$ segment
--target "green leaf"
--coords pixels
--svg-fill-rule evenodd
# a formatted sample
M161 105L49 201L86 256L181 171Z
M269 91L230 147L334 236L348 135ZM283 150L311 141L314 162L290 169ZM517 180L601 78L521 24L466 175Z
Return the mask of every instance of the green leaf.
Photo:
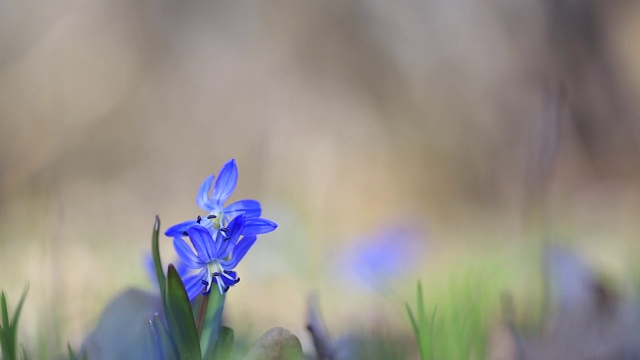
M181 279L174 266L170 264L168 270L165 288L164 301L165 311L169 328L169 331L176 344L181 360L201 359L200 343L197 335L193 313L189 299Z
M268 331L260 337L254 346L250 350L244 358L244 360L299 360L304 359L304 355L302 349L299 339L293 334L284 328L277 327Z
M2 351L2 358L5 359L13 359L11 358L10 349L10 344L8 340L7 333L0 325L0 348Z
M417 288L417 314L418 320L417 318L419 328L423 334L427 327L427 320L424 305L422 286L420 281L418 281Z
M14 340L15 341L17 341L17 332L18 324L21 313L22 308L27 295L29 288L27 284L24 289L22 294L15 312L11 321L11 323L10 328L12 333L11 336Z
M420 335L420 331L412 311L408 303L405 303L406 310L410 320L415 337L418 339Z
M17 328L21 312L28 290L28 286L26 286L12 319L10 319L6 296L4 292L0 292L0 310L2 318L0 328L0 345L2 352L3 358L10 360L18 359L19 354L17 340Z
M213 352L210 357L204 359L211 360L226 360L230 359L230 358L234 343L234 333L232 329L228 327L223 326L220 330L220 334L218 338Z
M423 360L426 359L425 355L426 355L422 346L420 330L417 323L412 311L411 310L409 304L405 304L406 308L411 324L419 351Z
M174 344L161 318L157 314L151 319L149 320L148 339L148 355L150 359L154 359L171 360L178 359L178 354Z
M160 220L158 216L156 216L152 236L152 254L154 265L156 275L160 292L162 297L164 297L165 286L165 282L166 282L162 264L161 262L159 250L159 238L160 224Z
M68 348L69 360L79 360L72 348L70 344L68 344Z
M210 359L216 346L221 327L222 315L226 296L216 291L212 291L209 295L209 302L207 307L205 320L200 339L200 344L203 351L203 358Z
M21 354L21 359L24 360L29 360L29 357L27 352L26 349L22 343L20 346L20 347L22 351Z
M5 293L3 291L0 296L0 304L1 308L0 310L2 314L2 327L8 331L10 330L9 314L6 299Z
M434 359L435 355L434 354L434 343L433 339L435 330L434 331L436 312L437 314L437 306L435 306L432 314L428 336L429 336L429 346L430 359Z
M9 325L9 319L8 310L6 302L6 297L3 291L0 295L0 310L2 317L2 322L0 325L0 348L2 352L3 358L9 360L13 359L13 347L15 343L11 338L11 329Z
M406 309L418 347L422 360L434 359L433 344L434 344L433 340L435 317L437 308L434 308L430 322L428 321L425 309L424 299L422 286L420 281L417 282L417 292L416 311L413 312L409 304L405 303Z

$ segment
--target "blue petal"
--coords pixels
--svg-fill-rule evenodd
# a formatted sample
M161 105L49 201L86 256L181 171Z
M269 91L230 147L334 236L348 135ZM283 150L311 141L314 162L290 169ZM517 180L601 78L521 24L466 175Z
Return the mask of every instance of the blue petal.
M228 239L223 239L221 243L222 243L221 247L218 251L218 258L221 259L225 259L233 250L237 242L237 238L226 238Z
M183 283L184 285L190 300L192 300L197 296L202 293L205 286L202 282L202 280L206 279L208 269L204 267L201 271L196 274L188 276L183 279Z
M242 234L245 224L245 215L241 215L231 220L228 226L228 230L226 233L227 237L226 238L223 236L219 237L217 257L220 259L226 258L233 249L239 238Z
M208 229L198 224L196 224L188 229L188 233L190 240L197 252L198 256L203 262L208 263L213 259L212 255L216 254L215 249L215 245L212 237Z
M200 188L197 194L196 198L196 202L199 207L204 210L209 212L213 210L213 205L210 199L209 194L214 177L212 174L205 179Z
M247 218L243 231L243 235L255 235L268 233L274 231L278 225L274 222L270 220L263 218Z
M215 242L216 250L216 258L219 258L220 251L220 247L226 246L224 245L230 241L227 241L231 238L227 237L227 232L220 231L216 229L213 230L216 232Z
M219 174L214 186L212 195L211 199L221 207L231 195L235 189L237 182L238 176L238 172L236 164L234 158L224 165Z
M199 269L205 266L205 264L193 251L189 246L183 239L179 237L174 237L173 244L176 252L182 261L180 262L186 266L192 269Z
M231 237L237 239L242 234L247 222L246 219L245 215L241 215L232 219L228 226L227 227L229 231L228 230L228 235Z
M257 236L253 235L245 236L237 243L229 260L222 260L220 263L224 269L230 270L236 267L246 254L253 245L257 239Z
M261 206L259 202L255 200L242 200L233 203L225 207L224 212L227 216L234 217L244 213L248 217L259 217L261 214Z
M178 258L174 263L177 272L180 277L184 277L188 275L191 271L191 270L182 259Z
M188 220L172 226L168 228L165 232L165 236L172 237L180 237L185 236L185 232L192 226L196 225L198 221L194 220Z

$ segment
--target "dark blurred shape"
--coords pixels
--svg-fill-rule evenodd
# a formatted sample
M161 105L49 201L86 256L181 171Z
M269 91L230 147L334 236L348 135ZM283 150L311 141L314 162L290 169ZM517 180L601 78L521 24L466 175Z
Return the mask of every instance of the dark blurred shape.
M352 321L351 332L332 339L329 335L321 314L317 298L314 294L308 299L307 327L312 337L317 356L310 359L327 360L374 359L414 359L409 349L414 347L411 337L404 337L400 334L385 333L384 326L375 326L375 330L365 330L363 325L359 330Z
M536 211L540 207L540 202L544 200L544 196L552 179L557 162L563 138L562 137L563 111L566 107L566 90L561 86L555 86L554 88L546 90L543 94L543 107L541 117L532 127L533 133L527 144L527 149L528 159L525 178L527 191L527 197L525 208L530 211Z
M640 310L637 297L629 295L623 296L618 294L614 288L601 279L587 264L574 253L566 249L550 248L545 255L545 267L549 299L541 334L534 336L522 335L511 320L507 321L514 350L511 358L518 360L624 360L640 359L640 344L636 341L640 333Z
M307 317L308 321L307 328L312 337L315 349L317 354L317 358L321 360L331 360L334 358L333 353L333 349L330 338L320 311L318 303L318 298L316 294L309 296L308 303L308 310Z
M619 58L612 45L613 41L612 26L616 20L617 12L624 3L620 1L577 0L544 0L544 8L546 14L549 64L552 82L557 82L566 89L569 112L569 119L582 146L598 173L606 175L612 172L619 174L637 174L638 151L637 114L631 106L628 90L629 84L624 81L625 74L621 71Z
M95 330L84 340L81 351L87 353L89 359L148 359L148 354L147 338L149 321L154 315L163 313L160 296L135 289L127 289L111 301L105 309Z

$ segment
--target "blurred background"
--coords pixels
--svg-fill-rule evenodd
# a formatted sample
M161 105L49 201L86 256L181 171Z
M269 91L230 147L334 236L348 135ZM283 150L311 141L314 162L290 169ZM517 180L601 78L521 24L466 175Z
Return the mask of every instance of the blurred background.
M155 214L168 226L201 213L193 200L203 179L234 157L241 175L233 199L254 198L263 202L264 216L280 223L277 232L261 237L240 267L242 282L228 295L228 317L238 331L261 332L278 324L304 335L306 299L317 292L329 326L338 332L351 326L378 322L410 332L400 308L418 279L441 278L463 267L505 261L504 276L517 273L543 239L565 239L613 274L629 271L640 228L640 126L637 103L640 93L640 4L633 0L425 1L248 1L104 0L26 1L0 1L0 285L15 302L26 281L31 285L22 330L31 344L47 335L45 346L77 345L93 327L108 300L128 285L154 289L144 267ZM375 269L388 276L362 271L361 255L377 264L392 255L400 258ZM372 243L400 251L400 255L367 250ZM169 238L162 245L165 262L173 257Z

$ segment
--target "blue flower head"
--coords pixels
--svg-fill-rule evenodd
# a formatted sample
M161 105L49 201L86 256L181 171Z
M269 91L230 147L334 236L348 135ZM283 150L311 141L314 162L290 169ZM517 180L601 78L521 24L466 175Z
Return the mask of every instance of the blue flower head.
M149 252L144 254L144 268L147 278L157 287L158 285L156 272L153 257L151 252ZM171 262L174 266L178 274L183 277L189 274L190 270L179 258ZM166 276L166 270L165 273Z
M246 254L256 240L256 235L242 235L246 222L246 216L242 214L232 219L225 231L218 231L214 239L208 229L198 223L187 230L189 239L193 247L189 246L185 240L180 237L174 238L174 247L178 255L187 267L200 271L196 274L185 277L183 281L190 300L201 294L206 294L210 292L212 284L216 284L221 294L225 293L230 287L238 283L240 279L234 269Z
M230 220L242 214L246 217L243 235L256 235L270 232L276 229L277 224L270 220L261 218L261 204L255 200L240 200L226 206L224 205L235 189L238 178L238 171L235 160L231 159L222 167L214 184L214 174L207 177L201 186L196 197L196 204L209 214L203 217L200 222L193 220L189 220L170 227L164 234L169 237L186 236L189 227L199 224L209 229L213 236L217 230L227 230Z
M362 285L366 288L377 290L383 289L392 283L400 281L404 277L414 272L421 262L427 248L425 233L420 229L410 225L399 224L395 226L381 229L371 235L366 236L356 241L343 250L338 258L337 267L341 277L353 286L355 284Z

